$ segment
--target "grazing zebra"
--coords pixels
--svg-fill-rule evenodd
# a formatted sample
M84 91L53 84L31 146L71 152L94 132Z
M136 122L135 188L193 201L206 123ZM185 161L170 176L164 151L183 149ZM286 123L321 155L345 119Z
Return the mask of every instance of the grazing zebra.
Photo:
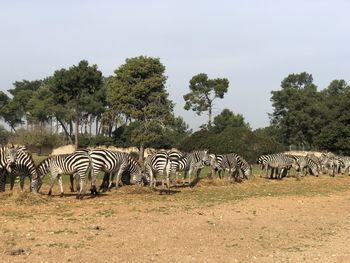
M251 175L251 167L247 161L242 157L239 155L235 153L229 153L231 154L221 155L211 155L211 165L213 170L214 168L214 171L218 171L220 179L222 177L221 173L225 174L225 169L228 169L230 172L230 167L234 167L232 166L235 162L237 165L236 178L237 180L240 175L239 174L239 170L241 170L245 179L249 179ZM230 166L230 162L232 163Z
M341 171L342 174L345 174L347 172L348 175L350 175L350 157L348 156L342 156L340 157L343 164Z
M193 171L195 172L197 179L198 179L200 171L204 165L210 164L209 163L209 157L208 152L207 150L204 150L200 151L194 151L190 153L183 153L176 151L170 151L168 154L171 159L171 171L182 172L184 172L184 184L186 176L188 176L188 184L191 184L191 175Z
M6 191L5 190L6 177L7 173L11 173L15 167L17 154L18 147L10 146L12 147L3 146L1 147L0 148L0 192Z
M162 187L163 191L166 183L168 192L169 194L170 189L170 185L171 177L176 171L176 167L173 162L178 161L178 157L170 156L170 153L165 151L161 151L150 155L146 158L144 163L145 173L149 176L150 180L150 188L156 188L157 177L160 176L162 183Z
M49 157L40 163L37 168L37 175L32 181L32 188L34 192L38 192L40 188L42 183L42 179L47 173L51 172L51 182L49 191L47 195L51 195L53 186L56 179L58 177L61 193L61 197L64 194L61 175L65 174L70 175L76 176L76 179L80 179L80 187L79 191L77 195L77 199L83 199L85 194L86 178L86 174L88 173L90 166L90 157L87 150L81 149L71 154L57 155Z
M296 163L298 166L297 172L298 171L304 175L305 175L309 172L313 175L318 176L318 166L316 162L312 159L307 156L303 156L289 155L292 156L296 161Z
M30 181L30 186L33 178L37 177L37 172L35 164L31 154L24 146L19 146L16 151L16 155L15 164L13 170L11 171L10 182L10 189L13 190L16 175L18 174L20 177L20 186L22 193L24 189L24 185L25 177L28 176ZM32 188L30 187L29 187L31 192Z
M326 153L322 153L320 160L321 166L324 172L333 177L335 176L335 174L339 173L342 163L340 159L332 153L330 152Z
M271 179L275 177L273 177L274 171L277 179L282 179L292 166L295 170L299 168L297 164L295 159L291 156L282 153L278 153L276 154L264 155L259 157L258 162L258 163L263 165L265 169L271 168L271 173L270 177Z
M102 171L106 173L116 173L117 180L113 177L109 184L109 188L115 184L115 187L118 188L121 177L124 171L130 172L130 177L133 182L141 183L142 179L141 171L141 167L138 163L130 154L123 152L115 151L100 149L89 150L89 155L91 159L91 194L98 194L96 187L96 178L99 171Z

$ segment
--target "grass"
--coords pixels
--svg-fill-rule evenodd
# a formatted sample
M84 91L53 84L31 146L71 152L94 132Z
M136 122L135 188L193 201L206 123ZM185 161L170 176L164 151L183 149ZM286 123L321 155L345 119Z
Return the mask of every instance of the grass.
M294 173L292 172L290 177L285 178L282 180L270 180L265 178L261 178L259 174L265 175L265 171L261 171L257 165L253 165L253 179L240 183L235 183L226 179L227 174L225 179L221 179L215 178L211 179L207 178L211 171L209 167L204 167L201 172L199 181L193 188L189 187L172 187L172 194L162 194L161 196L159 191L153 191L148 187L130 186L122 187L116 191L114 189L106 194L106 196L120 195L124 196L117 202L128 202L133 199L137 202L151 201L167 202L185 200L189 202L200 204L211 205L218 203L240 200L255 197L303 196L327 195L334 192L338 192L350 190L350 176L337 176L333 178L325 175L319 177L307 176L297 180L293 177ZM46 197L49 181L49 176L45 176L43 194L35 195L28 193L20 193L19 191L0 193L0 202L5 201L31 205L39 204L43 204L54 201ZM63 176L64 188L68 194L69 176ZM112 211L99 211L97 216L107 217L112 215ZM97 185L101 182L103 173L99 173ZM29 180L27 180L24 188L28 190ZM35 157L35 161L38 162L44 157ZM58 188L56 183L54 190L57 194ZM101 200L103 201L105 197L101 196ZM87 190L90 184L87 183ZM182 179L181 174L178 178Z

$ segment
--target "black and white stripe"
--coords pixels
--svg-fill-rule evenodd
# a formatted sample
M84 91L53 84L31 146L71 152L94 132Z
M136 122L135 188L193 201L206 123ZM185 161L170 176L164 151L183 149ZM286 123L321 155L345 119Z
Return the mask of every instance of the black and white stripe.
M115 151L100 149L89 150L89 154L91 161L91 191L96 194L98 193L96 189L96 178L99 171L112 174L117 173L116 178L117 176L116 183L114 176L109 184L109 189L114 183L116 188L118 188L122 173L128 171L130 174L131 181L141 183L142 179L141 171L141 167L138 163L129 153Z
M86 174L88 173L90 166L90 158L87 150L82 149L78 150L71 154L60 155L52 156L46 159L38 165L37 170L38 175L32 181L32 187L33 191L37 192L40 188L42 183L42 179L47 173L51 172L51 180L50 189L48 194L51 195L53 186L56 179L58 177L60 187L61 195L63 195L63 188L61 175L65 174L68 175L74 175L78 179L80 179L80 188L77 197L81 199L84 197L86 185Z
M145 159L144 165L145 169L145 173L149 176L150 185L152 188L156 187L158 177L160 177L162 184L162 189L164 189L166 183L168 192L170 191L170 182L173 177L172 177L176 171L176 166L173 165L178 162L178 156L170 156L170 153L166 151L161 151L150 155Z
M193 171L195 173L197 178L198 178L202 167L209 164L209 157L208 152L207 150L203 150L201 151L194 151L190 153L183 153L176 151L170 151L168 154L171 159L171 171L182 172L184 172L184 181L187 175L188 177L188 184L192 183L191 182L191 175Z
M16 158L17 154L17 148L15 147L11 147L4 146L0 147L0 192L5 192L6 175L12 171L15 165Z
M216 172L218 172L220 178L224 177L225 170L228 170L231 178L234 174L234 179L239 180L240 175L238 171L241 171L243 175L243 178L248 179L251 177L251 167L247 161L241 156L235 153L229 153L231 154L219 155L211 155L211 165L212 169ZM233 169L235 172L233 175Z
M295 158L292 157L294 156L287 155L283 153L276 153L278 154L263 155L258 158L258 164L262 164L262 168L266 169L266 173L270 167L271 171L270 178L282 179L282 177L286 176L290 168L294 167L292 168L298 169L299 166L297 164Z
M24 189L24 185L25 177L28 176L31 184L32 180L32 178L36 178L37 176L37 172L35 164L31 154L24 146L21 146L17 148L16 153L15 165L13 167L10 178L11 178L10 183L10 187L11 191L13 189L16 176L19 175L20 177L20 186L22 192ZM30 188L30 192L32 190L31 186Z

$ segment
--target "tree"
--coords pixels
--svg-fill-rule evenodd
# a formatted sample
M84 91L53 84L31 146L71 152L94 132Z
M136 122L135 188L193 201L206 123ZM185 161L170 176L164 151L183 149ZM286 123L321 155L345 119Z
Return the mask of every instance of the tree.
M75 111L75 145L78 146L79 125L81 116L81 106L82 98L86 95L93 94L99 87L102 83L102 73L98 70L97 65L89 66L88 61L82 60L77 66L73 66L68 69L63 69L55 71L52 80L50 87L52 92L54 93L54 97L57 103L62 104L66 106L72 105Z
M139 124L132 132L132 141L140 146L140 160L143 160L145 143L156 140L160 135L159 131L171 120L172 116L173 104L168 98L168 93L166 92L165 85L167 77L164 74L165 68L158 58L139 56L140 57L128 58L125 63L115 70L115 75L108 81L107 90L107 100L114 111L124 114L127 118L131 118Z
M183 107L187 110L191 109L200 115L204 112L208 112L208 128L211 128L213 103L216 98L223 98L228 89L229 85L228 79L224 78L208 79L207 74L203 73L199 73L191 78L189 88L190 92L183 96L185 101L185 106Z
M313 84L313 76L305 72L298 74L291 74L282 81L281 86L281 90L271 92L272 94L271 99L274 110L270 116L272 126L280 131L286 145L292 145L310 146L314 143L313 139L324 123L323 112L324 105L322 103L320 94L317 90L317 86Z
M231 110L227 109L223 109L223 111L218 115L214 118L214 127L215 132L222 132L225 128L230 127L240 127L249 128L249 124L244 121L244 119L243 115L239 114L234 114Z
M22 115L19 110L19 106L11 99L7 96L4 92L0 91L0 115L3 120L7 123L8 123L11 129L11 133L13 130L16 134L16 126L23 123L22 119Z
M322 100L324 105L325 105L323 113L324 123L321 128L315 139L316 145L321 149L333 151L340 151L343 153L350 153L350 115L349 111L350 103L350 86L343 80L333 80L328 87L321 91Z

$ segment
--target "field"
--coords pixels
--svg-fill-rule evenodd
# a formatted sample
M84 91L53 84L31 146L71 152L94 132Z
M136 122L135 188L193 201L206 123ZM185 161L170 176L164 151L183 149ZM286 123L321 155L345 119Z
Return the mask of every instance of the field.
M202 178L194 188L184 187L173 188L172 194L168 195L152 191L145 187L127 186L96 197L87 196L84 200L76 200L75 195L67 192L69 188L65 180L66 197L60 198L57 183L54 189L54 196L47 198L48 183L43 184L42 194L19 193L17 184L15 192L0 193L0 204L2 208L0 215L0 250L2 262L169 262L350 262L350 176L344 175L333 178L324 175L317 178L309 176L297 180L292 177L279 181L260 178L256 170L255 177L250 181L239 184L217 179L211 180Z

